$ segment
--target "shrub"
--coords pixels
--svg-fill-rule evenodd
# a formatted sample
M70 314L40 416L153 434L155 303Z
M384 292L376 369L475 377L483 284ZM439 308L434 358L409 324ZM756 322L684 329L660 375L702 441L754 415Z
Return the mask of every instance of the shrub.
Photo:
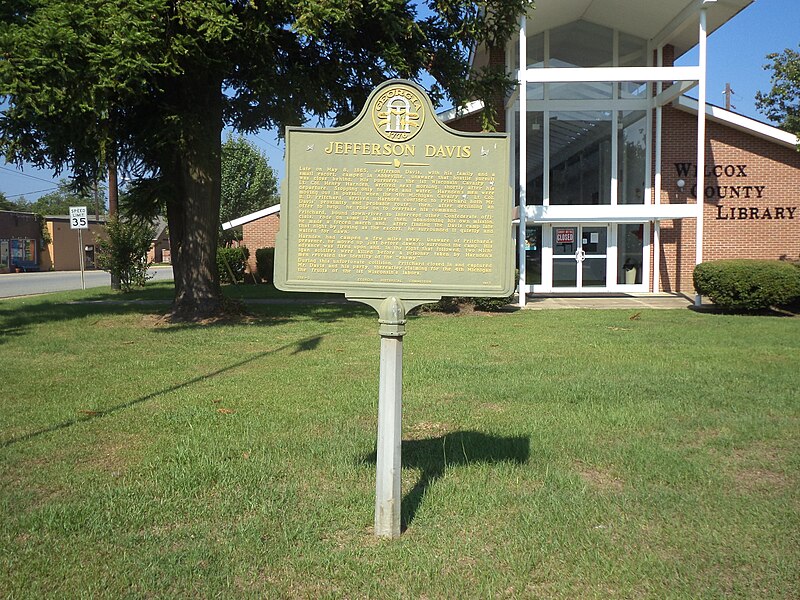
M506 297L476 297L471 299L476 310L488 312L498 312L504 309L505 307L513 302L513 295Z
M97 266L119 280L120 288L124 293L130 291L134 286L143 287L148 277L147 270L150 265L147 259L147 254L152 244L154 229L149 223L130 220L122 220L116 217L111 217L105 227L105 236L97 240L97 255L96 260Z
M271 247L261 248L256 250L256 268L258 277L262 280L270 283L273 281L274 263L275 258L274 257L275 249Z
M741 311L758 311L774 306L780 306L788 304L800 297L800 269L788 262L763 260L721 260L702 263L696 266L693 274L694 286L698 293L709 297L714 304L726 310Z
M443 296L440 300L434 303L429 303L421 305L414 310L416 311L427 312L456 313L460 311L460 305L462 298Z
M243 246L241 247L219 247L217 250L217 266L221 283L233 283L244 280L246 263L249 256L249 250ZM231 272L232 272L235 279L231 280ZM225 262L230 268L230 273L226 266Z

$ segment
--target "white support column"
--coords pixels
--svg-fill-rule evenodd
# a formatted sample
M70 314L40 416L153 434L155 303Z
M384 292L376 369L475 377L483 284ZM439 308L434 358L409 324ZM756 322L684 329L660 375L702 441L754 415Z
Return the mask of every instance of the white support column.
M707 4L717 0L703 0L703 6L700 11L699 18L699 64L700 74L698 90L697 144L697 183L696 202L697 206L696 229L696 264L700 264L703 260L704 201L705 193L705 121L707 49ZM701 294L695 294L695 305L700 306L702 302Z
M519 199L518 208L519 224L518 237L519 279L518 284L519 306L524 307L527 301L526 294L526 229L527 225L526 208L527 162L527 95L526 72L527 68L526 45L526 17L524 14L520 20L519 45L519 78L518 82L519 90L519 113L518 136L519 150L518 179Z
M655 109L656 113L655 124L656 135L655 136L655 166L654 175L655 190L654 204L661 204L662 182L662 107L658 104ZM653 293L658 293L660 289L660 220L654 222L654 232L652 245L653 259L653 284L652 289ZM663 67L663 46L659 46L657 50L657 67ZM663 86L662 82L657 82L656 95L661 93Z

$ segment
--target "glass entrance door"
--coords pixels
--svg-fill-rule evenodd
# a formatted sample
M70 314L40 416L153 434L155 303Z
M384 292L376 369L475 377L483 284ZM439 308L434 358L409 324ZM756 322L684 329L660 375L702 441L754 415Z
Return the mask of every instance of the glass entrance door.
M579 291L586 289L607 288L607 269L608 225L569 225L567 226L554 226L552 230L553 265L552 288L559 289L569 288Z

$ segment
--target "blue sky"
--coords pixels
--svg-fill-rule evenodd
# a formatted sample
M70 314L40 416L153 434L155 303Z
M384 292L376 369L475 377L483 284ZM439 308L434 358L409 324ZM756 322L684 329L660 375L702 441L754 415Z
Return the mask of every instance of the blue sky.
M732 103L738 113L760 120L765 120L756 110L754 100L757 91L768 91L770 87L769 73L763 69L766 54L779 52L788 47L797 49L800 42L800 0L758 0L708 38L708 51L707 102L724 107L723 92L728 81L733 89ZM20 194L31 200L54 188L57 182L49 171L27 167L21 171L8 164L1 164L0 169L0 190L13 200ZM263 131L247 137L267 155L271 165L283 178L283 145L273 131ZM680 58L678 64L684 65L697 64L697 49ZM697 96L695 89L689 95Z

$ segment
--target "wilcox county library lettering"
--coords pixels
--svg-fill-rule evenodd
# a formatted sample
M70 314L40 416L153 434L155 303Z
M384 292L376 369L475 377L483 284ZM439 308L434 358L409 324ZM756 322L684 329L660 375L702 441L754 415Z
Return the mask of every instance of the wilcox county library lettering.
M706 201L718 202L728 200L726 204L716 203L716 220L793 220L797 214L797 206L777 206L731 205L729 201L748 199L768 199L767 185L743 184L737 180L748 177L748 164L710 164L704 168L704 176L717 184L706 185L704 194ZM679 178L677 186L685 185L685 178L690 176L697 177L697 165L687 162L674 163L676 173ZM697 184L691 186L689 197L697 199ZM720 181L727 181L722 185Z

